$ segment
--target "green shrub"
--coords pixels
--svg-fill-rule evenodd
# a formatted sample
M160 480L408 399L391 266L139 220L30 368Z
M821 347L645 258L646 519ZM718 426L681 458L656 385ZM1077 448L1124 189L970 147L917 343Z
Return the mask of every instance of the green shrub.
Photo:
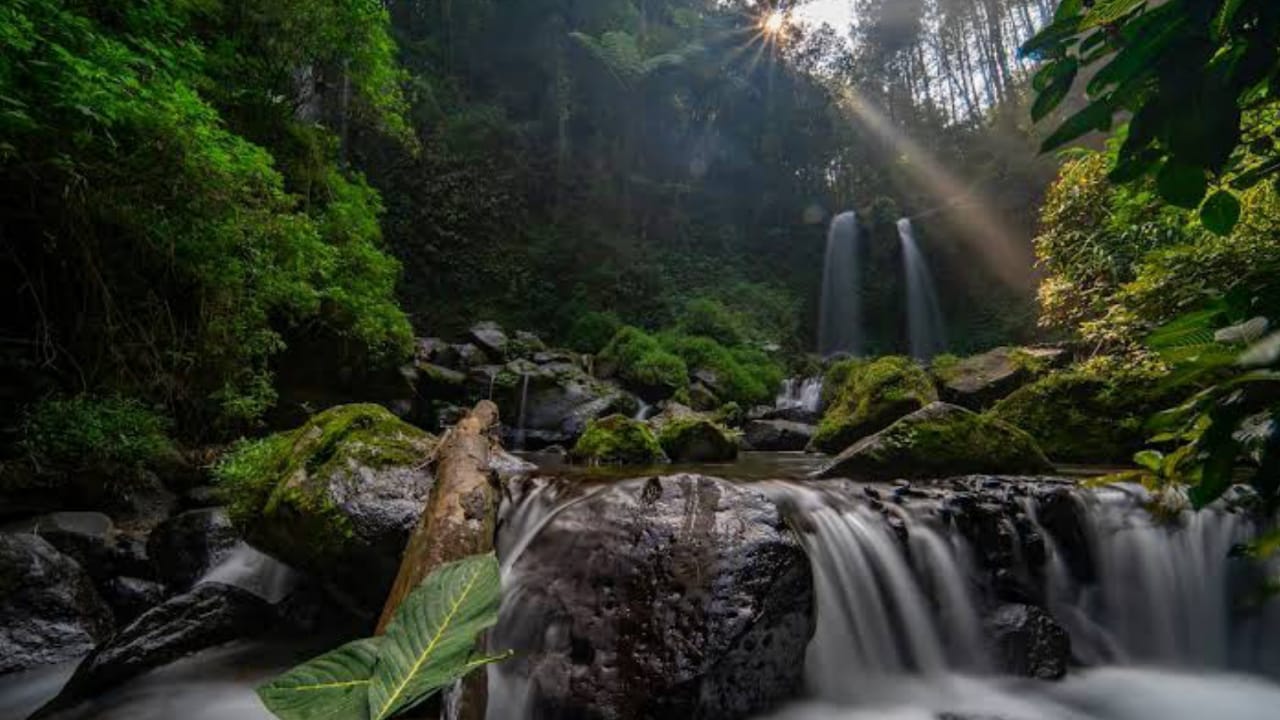
M651 429L645 424L620 415L612 415L589 423L586 430L573 449L571 455L574 460L595 465L648 465L667 460L663 450Z
M141 467L170 456L176 451L168 434L171 424L168 419L135 400L116 397L100 398L83 395L71 398L43 400L29 410L22 427L22 445L38 462L69 466L85 466L99 464L111 464Z
M622 326L621 320L612 312L596 312L592 311L580 316L574 321L567 335L566 342L569 347L578 352L592 354L598 354L606 347Z
M663 349L657 340L635 327L627 326L620 329L600 355L601 361L616 365L619 376L630 386L649 399L666 399L688 386L688 368L681 358Z
M827 409L814 436L813 445L818 450L831 454L839 453L861 438L881 430L903 416L937 400L937 392L929 375L910 358L889 355L872 361L854 359L836 363L829 370L825 380L824 399L828 400Z
M711 388L722 402L734 402L746 407L771 402L784 376L782 367L763 352L745 347L727 348L711 338L668 333L658 336L661 344L678 357L693 371L704 370L716 375L716 387Z
M680 331L687 335L708 338L727 346L735 346L744 343L748 336L743 318L732 312L720 301L703 297L688 302L680 318L677 326Z

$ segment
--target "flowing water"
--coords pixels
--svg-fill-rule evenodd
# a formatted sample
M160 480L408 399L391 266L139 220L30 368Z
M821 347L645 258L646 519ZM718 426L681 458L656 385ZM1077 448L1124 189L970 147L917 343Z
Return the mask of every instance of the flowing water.
M823 382L823 378L819 376L811 378L790 378L785 380L775 400L775 409L797 409L816 414L820 411Z
M526 445L526 409L528 396L530 377L528 373L522 373L522 385L520 401L518 412L518 422L515 437L514 449L520 451L524 450Z
M945 324L933 277L925 257L919 247L911 221L907 218L898 220L897 227L903 256L908 316L908 333L911 355L917 359L928 360L944 351L947 344Z
M209 571L195 584L214 582L237 587L258 596L270 604L275 605L283 601L296 587L299 577L296 571L277 560L255 549L246 543L240 542L220 564Z
M819 324L819 352L825 356L841 353L859 354L863 349L863 325L860 284L860 269L861 231L856 213L847 212L834 216L829 229L825 258Z

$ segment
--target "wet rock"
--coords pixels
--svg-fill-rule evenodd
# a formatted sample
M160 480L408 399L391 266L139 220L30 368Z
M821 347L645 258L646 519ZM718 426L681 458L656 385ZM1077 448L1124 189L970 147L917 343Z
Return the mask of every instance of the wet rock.
M1052 538L1056 547L1061 553L1068 568L1076 580L1082 583L1096 582L1096 567L1088 538L1088 516L1078 497L1066 488L1058 488L1040 497L1038 501L1037 513L1040 523Z
M419 401L452 403L461 401L465 397L467 374L443 366L427 363L420 363L416 366L419 376L417 387Z
M748 423L745 429L745 443L747 448L758 451L800 451L805 449L811 440L815 431L815 426L784 420L757 420Z
M89 575L72 559L60 553L47 541L33 534L0 533L0 674L66 661L81 656L110 635L113 626L111 612L96 590Z
M909 358L890 356L870 361L848 361L832 368L826 379L832 399L819 425L812 444L814 449L827 454L838 454L857 441L882 430L901 418L921 409L938 399L933 381L923 369Z
M517 331L509 344L509 350L513 356L525 358L532 357L546 350L546 346L542 339L537 335L531 332L525 331Z
M535 449L553 444L572 445L583 435L589 422L616 413L632 417L640 407L635 399L615 386L593 378L577 364L561 362L539 365L526 361L515 361L504 366L487 366L473 370L468 379L468 398L474 401L492 398L500 407L507 446L514 446L517 440L523 441L524 449Z
M451 345L439 338L415 338L414 358L415 364L436 364L447 367L452 367L456 364L457 356Z
M249 543L296 568L322 578L337 595L356 608L380 608L398 568L400 553L417 522L433 482L427 463L438 441L433 436L401 421L379 406L355 405L336 407L317 415L299 429L273 436L229 459L225 466L235 469L221 478L230 498L229 515Z
M727 462L737 458L739 446L736 434L707 418L690 417L675 420L666 424L659 434L658 439L663 450L673 462L697 463L704 462Z
M159 578L176 590L184 590L190 587L207 572L231 554L240 538L225 510L220 507L188 511L173 517L156 527L148 538L147 550Z
M507 335L497 323L491 322L481 322L471 327L468 334L470 340L488 355L492 360L501 361L507 358L510 341Z
M986 620L988 634L992 639L1001 669L1006 673L1043 680L1056 680L1065 676L1071 656L1070 638L1067 632L1042 608L1024 604L1008 604L997 608Z
M485 352L475 345L470 343L463 343L452 345L450 351L456 358L453 368L459 370L465 371L484 364L488 361Z
M185 509L202 509L215 507L221 504L221 499L216 488L208 485L202 485L191 488L181 496L181 506Z
M255 635L269 628L275 616L271 606L256 596L241 589L216 583L204 583L185 594L174 597L142 615L86 658L79 666L60 694L33 717L46 717L119 685L147 671L167 664L186 655L230 641Z
M117 623L121 625L127 624L144 613L160 604L168 594L164 585L154 581L129 577L117 577L107 581L100 586L100 594L112 610Z
M975 410L987 408L1053 367L1059 366L1069 355L1064 349L1052 347L1037 347L1019 348L1001 347L982 354L962 359L946 365L935 364L932 369L939 382L940 393L943 400Z
M713 478L684 475L619 484L563 511L547 525L514 566L520 585L519 616L505 616L498 630L500 641L517 650L519 659L510 669L530 674L534 708L540 717L603 718L746 718L794 697L801 689L805 651L814 623L811 572L805 553L786 528L777 508L760 493Z
M647 424L620 415L613 415L590 423L586 431L571 450L571 457L574 461L594 465L625 465L642 466L668 462L667 458L657 438Z
M985 415L980 415L960 407L938 402L907 416L882 431L859 441L844 451L815 475L822 478L845 477L862 479L937 478L976 473L1017 475L1051 472L1052 466L1027 434L1008 424Z
M528 475L537 471L538 466L521 458L504 451L499 448L490 453L490 469L497 474L500 481L506 482L523 475Z

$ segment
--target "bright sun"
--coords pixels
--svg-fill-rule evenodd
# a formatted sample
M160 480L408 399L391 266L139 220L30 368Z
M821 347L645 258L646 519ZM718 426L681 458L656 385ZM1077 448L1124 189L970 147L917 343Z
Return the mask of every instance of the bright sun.
M787 22L786 14L777 10L766 15L761 22L761 27L764 32L769 35L776 35L783 30Z

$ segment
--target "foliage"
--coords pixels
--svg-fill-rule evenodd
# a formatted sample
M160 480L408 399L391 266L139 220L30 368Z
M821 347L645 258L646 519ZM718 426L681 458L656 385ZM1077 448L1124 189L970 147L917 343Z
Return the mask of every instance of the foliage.
M620 329L600 355L600 361L616 365L619 376L642 394L652 399L663 399L688 386L688 370L683 360L662 348L658 341L638 328L628 326Z
M336 129L346 114L303 122L294 111L296 68L345 69L364 117L393 131L404 126L386 12L372 0L252 3L169 3L134 0L108 4L42 0L14 0L0 10L0 138L0 218L12 247L2 271L9 287L27 289L11 299L19 311L13 332L28 338L61 377L82 386L134 394L169 405L186 429L233 428L256 419L274 402L271 361L294 328L326 326L378 357L397 358L408 352L410 329L393 296L400 266L380 250L379 196L355 173L338 170Z
M605 418L589 422L586 430L571 451L571 456L575 461L586 462L592 465L632 465L643 466L666 461L666 457L655 435L645 423L619 415L612 415Z
M762 351L743 346L727 347L709 337L683 335L678 333L663 333L657 337L662 346L681 359L691 372L705 371L714 376L714 387L708 388L717 393L717 399L723 402L735 402L742 406L750 407L771 401L784 378L783 368Z
M82 395L69 398L43 400L29 409L22 425L22 445L38 463L74 467L98 465L117 465L129 467L141 467L172 455L175 450L169 435L171 423L167 418L135 400L112 397L103 398Z
M600 353L608 344L621 328L622 324L618 317L613 313L592 311L580 315L573 323L567 335L566 341L569 347L578 352L592 354Z
M1061 0L1053 22L1022 47L1022 52L1046 60L1033 83L1039 95L1031 115L1039 121L1067 97L1077 78L1096 64L1106 63L1090 76L1086 87L1091 103L1062 122L1044 144L1045 151L1057 148L1094 131L1110 132L1116 113L1132 113L1126 136L1111 167L1110 178L1121 183L1152 176L1160 196L1172 206L1198 210L1204 226L1217 234L1228 235L1238 222L1242 207L1237 194L1275 176L1280 169L1280 155L1270 134L1253 134L1245 118L1251 112L1273 110L1280 95L1280 8L1270 0L1174 0L1152 4L1139 0Z
M505 660L511 654L485 655L476 652L477 641L483 632L497 623L501 589L497 560L492 554L474 556L437 568L404 601L396 611L383 636L355 641L309 661L257 689L258 695L270 711L281 720L315 720L322 717L338 720L385 720L410 709L479 667Z
M871 360L848 360L832 365L824 380L824 404L827 408L814 436L813 447L829 454L839 453L858 440L883 429L900 418L937 400L937 393L932 380L924 369L907 357L889 356Z
M686 306L677 324L677 329L688 335L708 338L724 346L729 347L741 344L745 341L747 333L744 320L732 313L719 301L709 298L701 297L690 301Z
M676 417L663 424L658 434L658 441L666 455L676 462L727 462L736 458L739 451L739 445L735 434L711 419L693 415L686 417Z

